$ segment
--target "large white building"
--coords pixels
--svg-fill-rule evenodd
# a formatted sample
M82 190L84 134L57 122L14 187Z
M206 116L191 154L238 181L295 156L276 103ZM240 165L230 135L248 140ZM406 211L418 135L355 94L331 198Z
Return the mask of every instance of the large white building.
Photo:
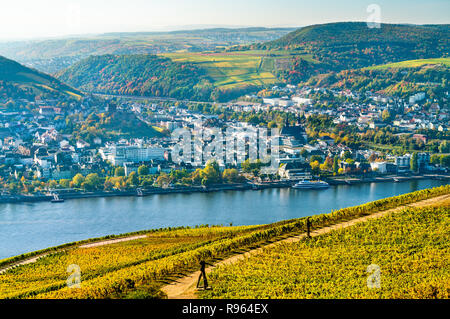
M401 156L397 156L395 159L395 163L397 166L398 171L408 171L410 168L410 163L411 157L408 153L407 155Z
M293 97L292 100L294 102L299 106L304 105L311 105L313 101L309 98L307 98L296 96L297 97Z
M149 161L154 160L164 160L164 156L165 150L159 147L146 147L123 145L113 145L108 147L102 148L99 151L101 155L103 160L108 160L112 165L117 166L121 166L125 163L136 163Z
M413 104L424 99L425 99L426 95L424 92L419 92L421 93L417 93L414 95L410 96L409 100L409 104Z
M387 163L385 162L374 162L370 163L371 168L373 171L377 171L379 173L383 174L387 173Z
M293 105L294 104L292 100L281 98L264 98L263 101L264 104L268 104L274 106L288 107Z

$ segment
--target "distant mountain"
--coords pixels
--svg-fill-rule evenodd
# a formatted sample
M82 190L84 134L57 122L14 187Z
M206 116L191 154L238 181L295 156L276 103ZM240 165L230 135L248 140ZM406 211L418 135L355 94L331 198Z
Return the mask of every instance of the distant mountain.
M67 97L76 98L80 98L82 93L70 87L51 76L29 68L7 58L0 56L0 97L7 98L24 98L33 99L38 96L56 98Z
M126 32L110 33L34 41L19 41L0 43L0 54L47 73L55 73L91 55L120 54L154 54L183 51L196 52L214 50L218 47L257 43L277 39L294 30L293 28L216 28L212 29L187 30L166 32Z
M212 91L208 89L209 81L205 70L190 63L182 63L174 62L167 58L153 55L103 55L101 56L92 56L77 63L71 67L57 74L57 78L79 89L91 92L98 93L144 96L167 97L182 99L208 100Z
M450 25L409 25L381 24L381 28L369 28L365 22L342 22L308 26L290 33L276 40L255 46L260 49L293 49L303 53L309 54L325 68L331 70L340 70L358 68L407 60L445 57L449 56Z
M265 27L244 27L232 28L227 26L219 27L221 26L207 27L193 26L191 30L188 28L164 31L135 32L111 32L102 34L99 36L123 36L127 37L134 36L159 35L170 34L196 34L194 35L203 34L226 33L232 33L239 34L237 33L270 32L275 32L288 33L296 30L296 28L280 27L275 27L271 28Z

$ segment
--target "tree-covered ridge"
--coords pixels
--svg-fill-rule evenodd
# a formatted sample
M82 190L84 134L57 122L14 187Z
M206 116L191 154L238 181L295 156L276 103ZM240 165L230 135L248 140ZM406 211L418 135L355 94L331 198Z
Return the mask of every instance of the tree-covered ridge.
M406 60L428 58L435 58L448 56L450 32L449 25L407 25L381 24L381 28L369 28L365 22L341 22L309 26L290 33L282 38L257 46L262 49L286 48L298 50L305 53L312 54L313 59L319 61L331 70L339 70L364 67Z
M181 61L177 62L165 57L152 55L105 55L101 56L92 56L59 73L58 78L84 91L111 94L159 97L166 97L199 101L215 101L224 102L243 95L251 91L257 91L256 85L246 85L230 88L216 87L208 72L207 68L198 63L194 63Z
M208 80L204 70L189 63L176 63L167 58L151 55L105 55L101 56L92 56L77 63L73 66L57 75L58 78L74 86L86 91L127 95L169 97L182 99L193 98L201 99L209 98L210 90L202 90L202 86L207 86Z
M371 68L350 70L346 70L339 72L332 72L312 77L304 83L316 87L334 88L343 90L346 89L356 92L364 92L368 91L406 98L413 93L420 91L426 92L431 97L441 96L450 89L449 85L450 79L450 68L445 64L423 64L422 66L409 68L405 67L397 68Z
M72 135L72 141L82 140L92 144L97 137L103 140L117 140L124 138L160 137L164 135L163 133L159 132L153 127L138 119L134 114L120 111L109 113L102 113L98 114L92 113L85 119L78 113L70 115L66 119L66 126L62 131L63 133Z
M85 91L129 95L168 97L201 101L212 101L225 102L249 93L254 93L263 87L277 82L296 84L307 81L312 77L331 72L357 69L416 59L444 59L448 57L449 37L449 25L426 25L428 26L382 24L380 29L371 29L364 23L335 23L305 27L275 41L271 42L240 47L239 52L194 54L173 54L166 57L151 55L113 55L93 56L81 61L70 68L58 74L59 79ZM377 89L391 92L416 90L419 86L413 81L409 81L388 84ZM283 56L273 56L275 52L286 52ZM267 76L271 77L270 81L259 81ZM419 67L416 63L410 66Z
M0 56L0 97L15 98L24 98L33 99L37 96L48 97L66 97L70 96L78 99L81 95L80 92L62 83L58 80L51 76L26 67L12 60Z

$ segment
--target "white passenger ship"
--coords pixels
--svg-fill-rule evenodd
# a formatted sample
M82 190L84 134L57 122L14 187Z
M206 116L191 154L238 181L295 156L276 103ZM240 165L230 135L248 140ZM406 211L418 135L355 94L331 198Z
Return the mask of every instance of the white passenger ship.
M318 180L320 181L318 181L302 180L293 186L293 188L298 189L324 189L329 187L330 185L326 182Z

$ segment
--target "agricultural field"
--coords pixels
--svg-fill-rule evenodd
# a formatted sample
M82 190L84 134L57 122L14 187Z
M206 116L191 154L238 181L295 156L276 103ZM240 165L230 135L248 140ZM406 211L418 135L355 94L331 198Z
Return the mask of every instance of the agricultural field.
M435 58L431 59L425 59L411 60L394 63L387 64L381 65L365 68L365 69L370 70L382 70L390 68L413 68L420 67L426 65L443 65L447 67L450 67L450 58Z
M187 62L194 63L207 70L207 73L212 80L215 86L228 89L242 86L251 85L260 86L268 84L274 84L278 81L275 75L277 69L283 68L290 64L292 57L298 56L310 62L315 62L310 55L302 54L294 51L272 50L274 51L256 50L250 50L246 51L241 51L217 53L210 52L194 53L180 52L182 53L169 53L162 55L169 58L175 62Z
M450 233L450 202L448 201L438 207L412 208L324 235L296 243L284 243L240 262L219 268L212 275L212 290L202 293L202 298L271 298L292 299L315 298L371 298L450 298L450 244L448 240ZM372 276L378 276L375 272L379 272L379 280Z
M213 83L216 87L231 88L248 85L262 85L275 83L277 81L275 76L268 70L262 67L264 58L260 56L242 54L216 53L171 53L163 55L177 62L189 62L197 64L207 70L207 74L213 81Z
M80 246L80 243L53 249L33 263L17 266L0 273L0 298L36 298L40 299L53 298L63 299L68 298L166 298L160 289L170 281L197 270L200 259L212 263L258 247L264 246L271 242L302 234L305 230L305 217L266 225L225 227L223 226L169 229L139 232L140 238L127 241L99 245L100 240L90 240L89 246ZM359 206L346 208L326 214L311 216L314 228L318 229L345 221L435 197L450 194L450 185L436 188L379 200ZM79 266L81 277L81 287L76 289L67 286L68 274L67 270L70 265ZM214 284L216 288L204 297L224 297L227 292L223 287L227 279L216 274ZM449 225L442 222L438 217L427 222L442 236L448 235ZM29 257L40 256L42 252L1 261L2 268ZM331 239L323 240L329 246L317 247L318 251L333 251ZM383 229L375 225L374 229L364 228L375 234ZM274 291L273 297L287 297L290 295L280 295L279 291ZM404 249L416 248L417 243L413 242ZM293 253L306 257L309 251ZM437 248L430 247L432 254L438 254ZM253 282L249 287L261 284L262 280ZM279 257L274 257L273 266L280 261ZM308 249L310 243L299 243ZM437 234L432 240L437 244ZM392 241L398 241L399 237L393 237ZM396 229L386 228L392 233ZM313 242L323 243L316 238ZM418 240L426 235L418 235ZM388 246L384 246L389 254ZM397 257L407 256L407 252L403 255ZM243 265L243 270L249 269ZM220 274L227 274L228 270ZM241 290L243 294L248 290ZM448 223L448 218L443 221Z

